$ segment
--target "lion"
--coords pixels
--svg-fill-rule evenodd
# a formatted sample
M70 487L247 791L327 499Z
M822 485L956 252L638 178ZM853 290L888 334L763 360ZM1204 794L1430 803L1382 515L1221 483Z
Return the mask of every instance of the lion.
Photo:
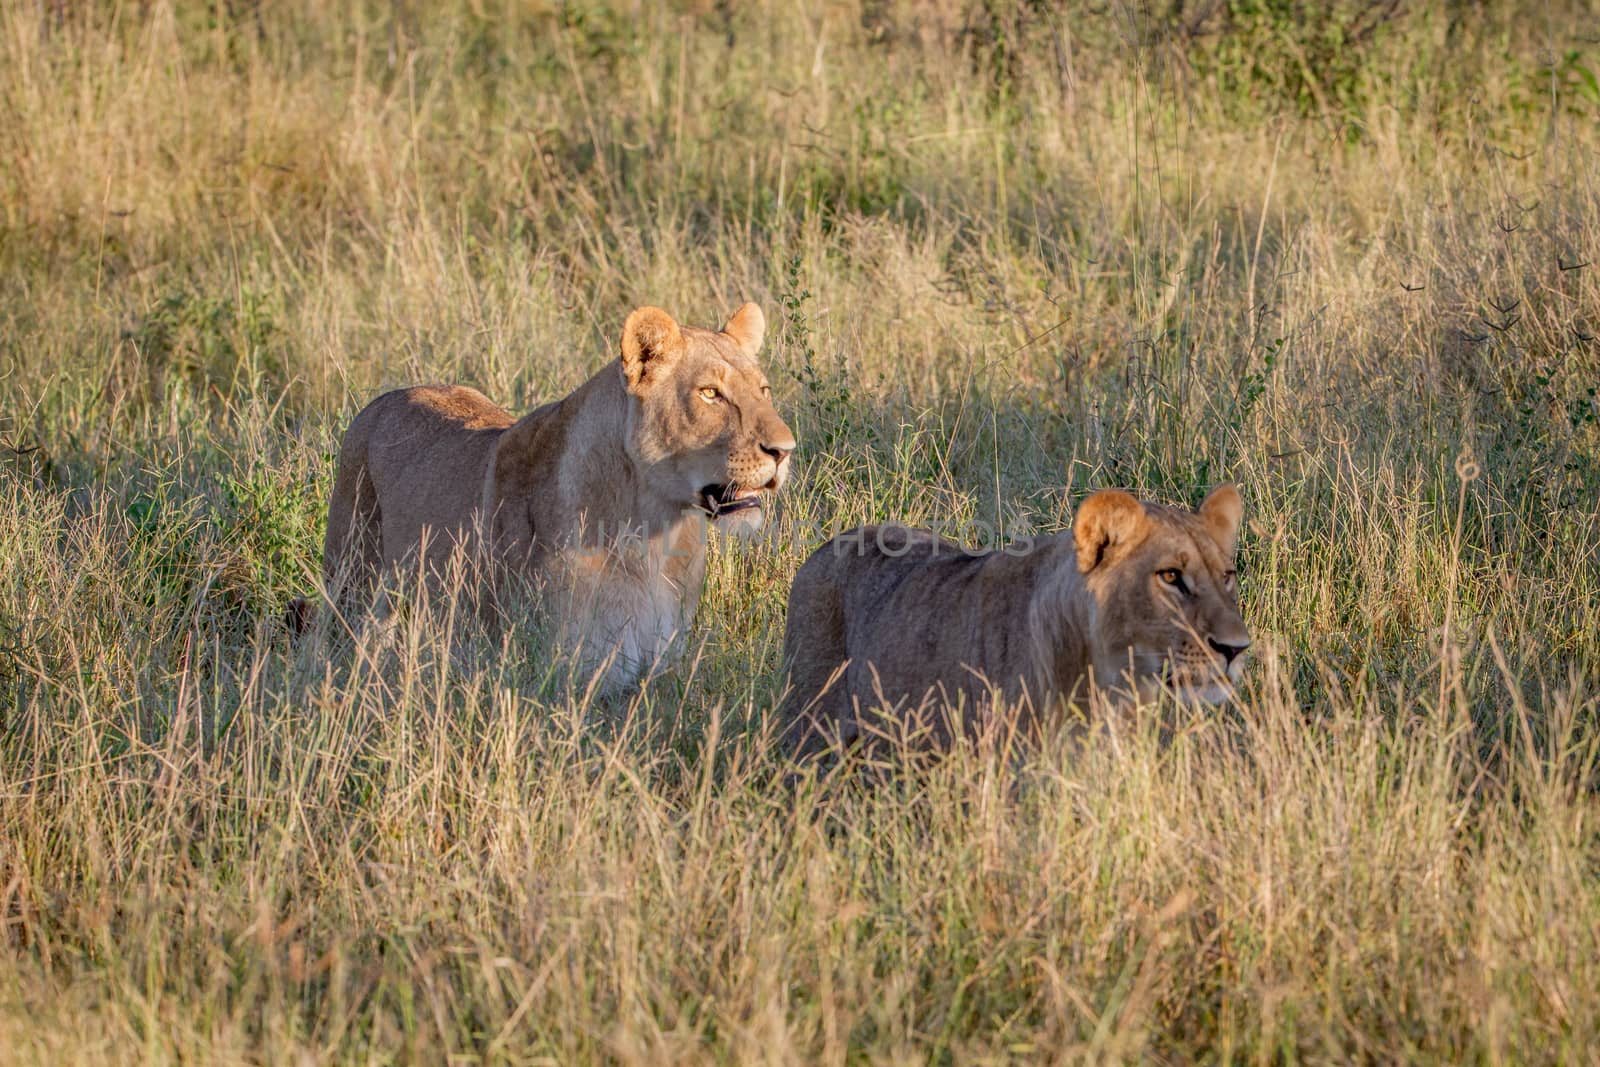
M1079 506L1071 532L1016 541L999 551L972 552L926 531L893 526L859 528L834 538L813 553L798 570L790 592L784 651L791 686L777 712L787 749L802 757L873 732L905 733L941 747L980 728L999 701L1020 707L1023 728L1038 727L1040 710L1086 697L1092 684L1122 703L1167 688L1186 702L1221 703L1230 697L1251 641L1237 602L1235 557L1243 503L1234 485L1221 485L1193 512L1146 503L1121 490L1096 491Z
M325 539L322 576L329 601L348 611L366 608L378 577L420 567L431 587L440 588L453 553L462 550L490 567L489 592L477 604L492 620L518 589L529 591L554 624L558 647L576 654L580 672L603 670L600 693L616 693L670 662L696 610L704 579L708 526L747 537L763 525L765 500L786 482L797 439L772 405L770 385L756 361L766 326L760 307L747 302L718 331L681 326L659 307L638 307L623 323L619 357L566 397L516 418L467 386L421 386L384 393L358 414L342 440ZM310 622L311 608L303 598L289 607L290 628L302 631Z

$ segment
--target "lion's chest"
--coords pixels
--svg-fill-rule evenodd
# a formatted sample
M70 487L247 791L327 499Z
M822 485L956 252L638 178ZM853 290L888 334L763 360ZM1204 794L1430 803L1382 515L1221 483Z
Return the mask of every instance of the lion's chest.
M565 552L562 569L566 572L569 602L561 613L562 644L575 654L581 673L601 672L601 692L609 693L624 689L670 665L680 649L696 609L703 573L703 558L681 557L655 546L644 550L578 550Z

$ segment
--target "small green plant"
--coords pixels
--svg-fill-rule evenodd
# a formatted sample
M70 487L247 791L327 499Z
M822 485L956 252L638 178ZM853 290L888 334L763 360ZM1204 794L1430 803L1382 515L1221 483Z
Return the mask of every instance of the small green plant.
M277 347L280 335L277 299L249 287L229 296L186 289L176 289L157 299L123 334L123 340L141 360L146 370L151 397L158 395L171 384L182 383L199 392L230 398L253 388L273 394L284 385Z
M1252 411L1264 395L1277 367L1287 339L1283 337L1276 337L1264 344L1259 369L1247 370L1240 378L1233 406L1228 421L1229 428L1236 433L1242 432Z
M812 295L802 284L802 257L797 251L785 263L784 283L778 294L779 302L785 313L782 334L783 342L790 355L792 371L802 388L813 422L822 435L820 443L823 449L830 450L840 443L847 431L851 404L850 382L842 368L824 371L819 364L807 308Z
M257 460L243 477L228 477L223 481L227 510L215 519L232 532L226 541L248 574L244 581L257 610L275 611L287 598L301 591L306 574L313 572L320 550L319 538L330 487L323 478L308 482L287 478L284 473Z
M1193 49L1191 53L1201 73L1216 78L1227 100L1245 110L1282 103L1307 116L1361 121L1375 80L1383 77L1373 65L1374 51L1412 12L1405 0L1338 0L1311 4L1302 0L1229 0L1226 4L1210 6L1217 14L1203 21L1176 15L1176 26Z
M1577 119L1592 119L1600 116L1600 79L1595 72L1596 62L1592 55L1580 50L1566 50L1558 58L1550 57L1531 66L1512 62L1507 95L1508 106L1519 113L1534 118L1550 115L1555 108L1560 114Z
M163 611L188 600L197 587L204 569L204 532L201 517L192 500L170 480L163 479L134 493L123 508L127 532L130 564L142 573L143 602L153 611Z

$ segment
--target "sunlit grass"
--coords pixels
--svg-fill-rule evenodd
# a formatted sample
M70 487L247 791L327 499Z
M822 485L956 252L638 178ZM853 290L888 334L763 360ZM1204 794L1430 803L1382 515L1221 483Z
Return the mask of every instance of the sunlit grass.
M1592 11L1412 8L1341 50L1265 3L1189 37L1158 8L1052 11L1011 4L714 5L188 5L13 5L0 12L0 1047L13 1061L988 1062L1019 1060L1582 1062L1600 1042L1600 729L1600 404L1600 173ZM439 595L383 628L337 626L294 648L278 625L285 600L314 586L338 433L379 389L417 381L464 380L518 411L571 389L612 357L626 311L645 302L711 324L748 298L763 304L777 405L801 439L794 478L763 542L715 543L689 660L634 698L601 707L535 648L477 633ZM904 773L796 781L770 744L788 580L821 533L880 519L1016 531L1062 529L1088 489L1114 484L1190 506L1224 478L1244 489L1243 602L1260 649L1239 708L1206 714L1152 707L1023 754L972 747Z

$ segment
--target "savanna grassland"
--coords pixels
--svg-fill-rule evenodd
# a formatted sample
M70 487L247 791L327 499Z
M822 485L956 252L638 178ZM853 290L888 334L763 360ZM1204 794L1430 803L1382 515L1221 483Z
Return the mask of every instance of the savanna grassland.
M344 1062L1593 1062L1600 1035L1600 15L1588 4L1049 4L986 0L791 3L17 2L0 9L0 1062ZM417 610L392 640L290 644L278 621L286 599L314 587L338 434L379 389L417 381L467 381L518 411L573 388L614 355L623 316L644 302L711 326L748 298L768 311L767 371L801 448L767 540L715 544L689 662L619 707L597 707L553 665ZM1189 505L1227 478L1247 499L1240 583L1258 654L1235 709L1144 708L1022 759L974 748L888 778L793 786L770 743L787 583L818 532L881 519L1053 532L1090 489L1113 484Z

